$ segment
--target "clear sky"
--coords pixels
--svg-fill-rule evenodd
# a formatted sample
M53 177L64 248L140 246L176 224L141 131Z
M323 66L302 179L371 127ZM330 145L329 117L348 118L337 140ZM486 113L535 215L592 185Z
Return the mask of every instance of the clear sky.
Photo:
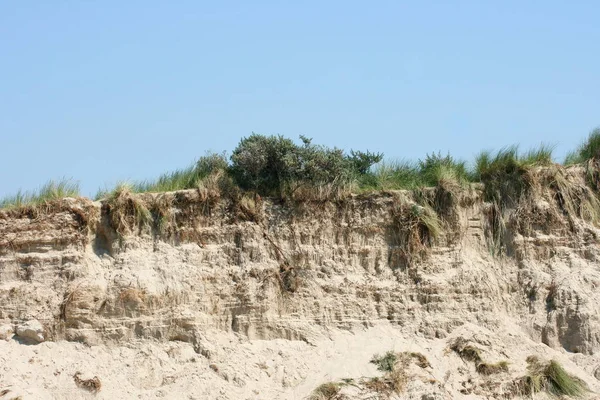
M294 138L303 133L319 144L384 152L387 158L419 158L432 151L448 152L467 160L480 150L518 143L524 148L544 142L557 145L556 156L560 159L600 123L600 1L302 1L122 1L6 0L0 2L0 196L22 189L35 189L50 178L71 177L80 182L84 195L93 195L99 187L121 180L152 178L166 171L186 166L209 150L232 150L242 137L251 133L280 134Z

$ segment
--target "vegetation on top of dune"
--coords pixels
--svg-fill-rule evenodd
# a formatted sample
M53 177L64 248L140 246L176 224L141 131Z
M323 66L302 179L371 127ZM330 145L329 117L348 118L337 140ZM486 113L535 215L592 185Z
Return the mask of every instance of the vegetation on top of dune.
M600 159L600 127L595 129L589 134L587 139L575 150L569 153L568 154L565 159L564 164L568 166L574 164L583 163L592 159Z
M350 193L405 189L412 190L427 187L464 187L474 183L483 183L486 200L495 202L500 205L515 203L528 187L527 172L535 167L552 165L552 147L544 144L525 152L520 152L517 146L509 146L495 152L485 151L478 154L471 165L448 154L432 153L416 161L402 161L384 160L381 153L352 150L348 153L339 148L313 144L312 140L302 135L299 143L279 135L253 134L242 139L228 158L225 153L209 153L187 167L163 174L155 179L126 183L118 183L115 188L102 190L97 193L95 199L112 198L124 184L131 193L166 192L210 186L235 192L244 191L283 200L336 200ZM78 185L69 180L50 181L37 191L31 192L20 191L0 200L0 208L17 207L36 204L56 198L80 196ZM600 158L600 128L592 131L586 140L574 151L567 156L564 165L570 165Z
M44 184L37 190L26 192L20 190L15 194L0 199L0 208L15 208L40 205L46 202L71 197L79 197L80 195L78 183L66 178L57 181L51 180Z

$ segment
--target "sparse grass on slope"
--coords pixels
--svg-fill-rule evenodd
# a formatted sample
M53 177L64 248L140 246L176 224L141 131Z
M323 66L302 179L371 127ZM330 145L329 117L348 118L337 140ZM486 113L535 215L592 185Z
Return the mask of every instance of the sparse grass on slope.
M60 199L67 197L78 197L80 196L78 183L68 179L63 179L56 181L52 180L43 185L38 191L26 192L20 190L14 195L5 197L0 200L0 208L14 208L38 205L48 201Z

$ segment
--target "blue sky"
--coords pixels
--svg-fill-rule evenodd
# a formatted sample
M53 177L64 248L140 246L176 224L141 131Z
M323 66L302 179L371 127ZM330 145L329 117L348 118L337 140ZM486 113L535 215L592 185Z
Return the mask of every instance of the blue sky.
M50 178L71 177L80 182L84 194L93 195L99 187L121 180L152 178L163 172L185 166L207 151L232 150L242 137L251 133L282 134L296 139L300 133L313 138L316 144L385 152L387 158L418 158L437 150L470 160L480 150L518 143L524 148L544 142L557 145L556 156L560 159L600 123L600 39L600 2L530 1L195 1L7 1L0 3L0 196L38 187Z

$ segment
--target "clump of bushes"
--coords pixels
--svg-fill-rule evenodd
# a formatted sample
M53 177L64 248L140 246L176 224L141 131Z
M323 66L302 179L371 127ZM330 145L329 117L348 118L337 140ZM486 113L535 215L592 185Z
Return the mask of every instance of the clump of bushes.
M311 139L301 136L302 144L298 145L291 140L280 136L266 136L254 134L243 139L232 153L230 171L234 180L242 189L251 190L265 196L273 196L281 198L305 198L310 196L307 192L326 189L325 191L334 192L350 188L354 182L362 176L367 175L372 165L382 160L383 154L355 151L346 155L342 149L313 145Z

